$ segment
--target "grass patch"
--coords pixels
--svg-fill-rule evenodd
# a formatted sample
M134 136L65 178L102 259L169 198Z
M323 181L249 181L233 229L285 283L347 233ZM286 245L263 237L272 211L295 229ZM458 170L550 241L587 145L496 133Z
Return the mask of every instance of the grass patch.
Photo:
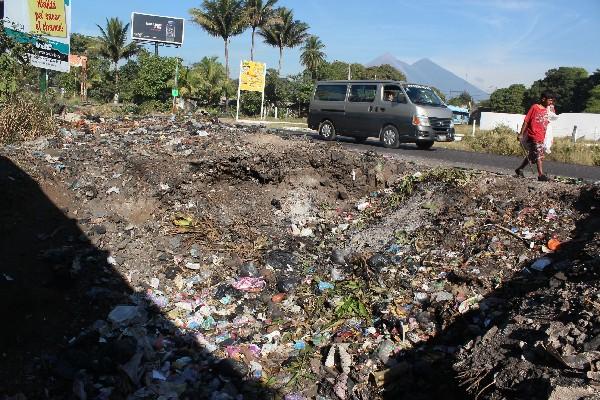
M56 134L57 127L52 116L52 109L50 104L45 100L36 95L31 94L23 94L10 97L0 104L0 144L8 144L32 140L44 136Z
M499 127L489 131L484 131L476 129L475 136L472 136L472 126L466 126L462 125L457 127L457 133L465 135L460 142L444 143L436 143L441 147L459 150L478 152L510 156L524 156L524 152L516 138L516 133L508 127ZM588 141L581 141L574 143L568 138L556 138L552 147L551 153L546 155L546 160L575 164L595 166L600 166L600 145L596 143Z

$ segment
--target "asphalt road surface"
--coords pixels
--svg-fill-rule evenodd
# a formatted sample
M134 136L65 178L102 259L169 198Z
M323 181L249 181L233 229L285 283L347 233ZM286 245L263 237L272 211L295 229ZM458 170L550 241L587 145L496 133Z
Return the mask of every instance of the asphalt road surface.
M352 138L338 137L335 141L350 149L361 151L373 151L405 161L410 161L421 164L428 164L434 166L450 166L483 170L514 175L514 170L521 162L523 158L446 149L434 146L429 150L420 150L413 144L402 144L399 149L388 149L382 146L377 139L371 138L363 144L356 144ZM581 179L590 182L600 182L600 167L587 166L547 161L544 164L544 172L551 177L557 176ZM297 134L313 136L317 141L321 140L317 134L304 131L298 131L284 130L283 134ZM526 168L524 172L527 178L533 178L537 176L534 165L531 170ZM322 141L325 146L330 142Z

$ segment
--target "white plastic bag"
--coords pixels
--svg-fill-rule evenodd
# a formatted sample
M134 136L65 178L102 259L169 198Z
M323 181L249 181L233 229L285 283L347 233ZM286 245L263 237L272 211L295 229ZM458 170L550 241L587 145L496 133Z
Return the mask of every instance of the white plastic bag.
M553 144L554 139L552 122L557 120L559 118L555 112L554 106L550 105L547 110L548 124L546 129L546 133L544 143L545 152L549 154L551 153L551 148Z

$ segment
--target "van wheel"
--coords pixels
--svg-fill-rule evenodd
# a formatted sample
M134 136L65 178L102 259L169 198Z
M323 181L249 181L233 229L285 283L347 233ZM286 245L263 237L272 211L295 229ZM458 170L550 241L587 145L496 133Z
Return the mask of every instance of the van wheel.
M424 150L430 149L433 146L434 142L432 141L417 141L416 144L419 149Z
M336 136L336 131L334 126L332 122L327 120L322 122L319 126L318 132L322 139L327 140L334 140Z
M381 140L386 148L393 148L395 149L399 147L400 143L398 130L392 125L387 125L382 131L381 136Z

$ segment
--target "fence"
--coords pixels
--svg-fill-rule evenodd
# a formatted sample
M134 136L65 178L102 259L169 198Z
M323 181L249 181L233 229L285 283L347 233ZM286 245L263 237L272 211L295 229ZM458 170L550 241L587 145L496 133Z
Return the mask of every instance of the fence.
M559 115L557 120L552 122L553 133L555 137L572 137L574 129L576 132L577 139L583 139L596 141L600 140L600 114L582 113L565 113ZM521 129L525 115L501 113L482 112L480 129L485 130L490 130L502 125L506 125L516 132Z

